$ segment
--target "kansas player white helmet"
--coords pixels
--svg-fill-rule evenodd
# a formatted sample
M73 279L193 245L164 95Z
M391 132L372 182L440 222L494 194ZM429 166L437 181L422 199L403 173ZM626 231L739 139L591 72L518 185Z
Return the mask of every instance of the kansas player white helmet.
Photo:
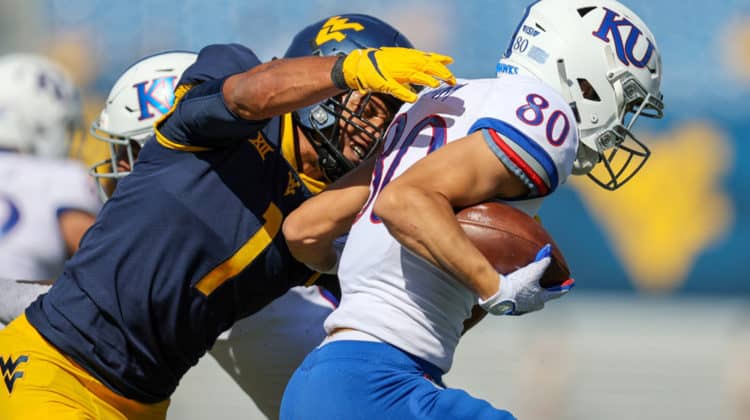
M152 135L154 123L169 111L174 101L174 90L183 72L197 60L197 54L183 51L170 51L153 55L142 59L130 66L118 79L111 90L98 119L92 123L90 131L95 138L109 144L110 158L94 164L90 169L90 173L97 181L102 198L106 199L108 195L103 180L121 178L129 174L133 166L139 150ZM128 164L127 168L118 167L118 159L124 159Z
M653 34L641 19L631 10L615 0L541 0L529 6L506 52L497 65L498 76L508 73L531 73L560 91L570 103L577 116L581 142L573 172L578 175L586 174L599 185L610 190L619 188L639 171L650 154L648 148L633 136L631 130L639 116L662 118L663 106L660 84L662 75L661 57ZM591 172L601 162L600 168Z
M61 67L49 59L39 55L18 53L0 56L0 148L8 149L44 157L63 158L68 156L73 136L77 133L82 133L82 111L80 95L70 75Z

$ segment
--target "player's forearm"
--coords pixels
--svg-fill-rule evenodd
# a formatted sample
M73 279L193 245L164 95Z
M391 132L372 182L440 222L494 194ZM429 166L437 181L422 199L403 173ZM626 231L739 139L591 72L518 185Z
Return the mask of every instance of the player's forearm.
M331 71L337 59L336 57L302 57L291 59L281 59L262 64L246 72L231 76L224 82L223 91L225 102L230 110L246 120L260 120L284 114L321 101L343 91L335 86L331 78Z
M68 210L61 213L59 217L59 224L61 235L65 243L69 255L73 254L78 250L81 239L87 230L92 226L96 219L96 216L87 212L79 210Z
M337 191L333 191L329 194L323 193L307 201L299 208L290 214L285 220L282 228L289 250L296 259L323 272L335 264L337 256L332 245L336 237L346 232L351 223L342 213L329 213L334 207L338 196Z
M374 211L381 219L392 235L405 247L445 271L451 274L479 296L485 298L494 294L498 289L498 275L489 263L470 241L457 222L453 209L447 199L439 194L410 186L401 185L395 188L386 187L375 202Z
M374 156L331 185L322 193L306 201L286 218L282 229L289 248L294 257L310 266L324 268L334 265L336 256L332 246L335 239L348 232L356 216L368 198L370 177L375 160Z
M348 195L345 189L324 192L306 202L286 218L282 228L289 250L296 259L319 271L327 271L337 263L338 255L334 250L333 243L336 238L346 233L351 226L356 215L364 200L356 201L356 193Z

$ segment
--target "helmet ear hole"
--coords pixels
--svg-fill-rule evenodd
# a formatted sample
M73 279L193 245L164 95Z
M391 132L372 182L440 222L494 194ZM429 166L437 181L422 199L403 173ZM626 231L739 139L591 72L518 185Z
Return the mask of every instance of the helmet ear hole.
M597 102L601 102L601 99L591 83L587 79L578 78L577 81L584 98L593 101Z
M590 12L595 9L596 9L596 6L592 6L588 7L585 7L577 9L577 11L580 17L583 17Z

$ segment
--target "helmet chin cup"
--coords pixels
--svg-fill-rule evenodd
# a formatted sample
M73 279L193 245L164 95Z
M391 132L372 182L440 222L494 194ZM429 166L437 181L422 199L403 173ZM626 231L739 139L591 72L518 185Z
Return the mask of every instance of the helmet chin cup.
M597 151L592 149L581 143L579 143L576 159L574 160L572 172L573 175L586 175L600 162L601 156Z

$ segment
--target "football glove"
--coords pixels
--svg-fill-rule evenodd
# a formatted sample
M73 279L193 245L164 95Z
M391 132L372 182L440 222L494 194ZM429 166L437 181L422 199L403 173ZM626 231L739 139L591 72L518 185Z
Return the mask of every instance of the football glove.
M499 274L500 286L498 292L486 300L480 298L478 303L486 311L494 315L520 315L542 309L547 301L559 298L568 293L575 286L575 280L571 278L559 285L549 288L542 287L539 282L551 261L551 247L548 243L541 249L533 262L507 275Z
M373 48L355 50L345 57L341 66L345 83L352 89L358 89L360 93L377 92L389 94L402 101L413 102L417 100L417 94L409 88L409 84L425 85L431 87L438 87L441 79L451 85L455 84L455 78L446 65L452 63L453 59L448 56L408 48L396 47L385 47L377 49Z

